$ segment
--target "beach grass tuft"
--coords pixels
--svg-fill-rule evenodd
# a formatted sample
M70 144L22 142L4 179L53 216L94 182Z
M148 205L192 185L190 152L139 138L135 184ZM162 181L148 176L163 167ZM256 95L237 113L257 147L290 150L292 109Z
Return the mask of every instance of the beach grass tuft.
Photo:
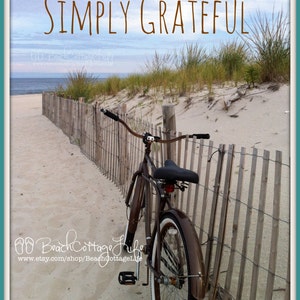
M84 97L88 102L100 96L115 96L121 91L126 89L127 97L133 97L138 94L143 98L151 91L174 97L187 96L191 93L199 91L205 87L209 89L209 94L213 94L212 88L214 84L223 84L227 82L234 82L236 86L239 82L254 86L262 82L288 82L290 78L290 55L289 24L287 16L280 12L272 14L271 19L258 11L253 18L248 35L240 36L239 40L223 43L218 48L214 49L209 53L205 48L196 43L186 45L179 50L162 54L155 52L152 59L145 61L145 72L140 74L132 74L124 78L116 76L109 77L104 81L98 81L82 69L68 75L66 89L59 88L58 92L66 97L76 100L80 97Z

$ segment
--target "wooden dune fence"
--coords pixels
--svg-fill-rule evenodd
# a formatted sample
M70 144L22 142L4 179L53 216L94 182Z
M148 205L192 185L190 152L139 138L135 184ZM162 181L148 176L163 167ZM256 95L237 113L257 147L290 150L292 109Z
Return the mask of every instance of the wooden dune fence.
M284 158L281 152L259 151L255 148L250 149L236 149L235 145L216 145L211 141L186 140L176 143L174 160L182 167L191 169L199 173L199 184L193 184L183 193L178 191L174 200L177 206L187 213L193 222L199 237L205 260L205 265L209 280L207 299L290 299L290 193L289 189L290 175L289 159ZM115 183L124 197L127 191L131 175L142 159L144 146L141 141L132 136L118 123L104 116L97 105L89 105L79 101L63 99L46 92L43 96L43 114L64 132L69 137L71 142L77 144L85 155L98 166L102 173ZM148 131L155 135L166 137L166 130L133 118L125 114L125 109L120 108L117 113L136 130L140 132ZM164 145L154 144L152 154L157 166L162 166L168 152Z

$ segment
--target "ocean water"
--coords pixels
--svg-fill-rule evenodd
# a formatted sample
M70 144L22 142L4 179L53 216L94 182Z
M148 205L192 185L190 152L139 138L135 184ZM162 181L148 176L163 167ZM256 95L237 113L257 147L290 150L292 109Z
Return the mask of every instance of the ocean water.
M39 94L43 92L48 92L57 90L59 86L65 87L67 79L65 78L11 78L10 81L10 94L12 95L35 94Z

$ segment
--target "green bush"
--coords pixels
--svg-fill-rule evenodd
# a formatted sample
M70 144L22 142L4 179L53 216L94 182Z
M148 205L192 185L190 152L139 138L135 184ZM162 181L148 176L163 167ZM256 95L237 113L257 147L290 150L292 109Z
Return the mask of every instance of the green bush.
M260 72L261 74L260 68L258 64L251 64L245 67L244 79L251 88L251 84L254 88L255 84L259 83L261 79L260 78Z
M175 65L177 69L182 70L182 69L189 70L197 68L199 65L205 62L207 58L206 51L205 49L196 44L190 44L192 45L187 45L178 52L180 53L175 53L174 58L174 65Z
M85 101L88 101L92 96L92 92L93 88L94 80L93 76L87 74L85 70L83 68L82 70L73 72L74 73L69 73L67 77L67 87L65 91L64 92L65 97L70 98L77 100L81 97L85 98ZM59 92L62 93L62 91Z
M289 27L288 17L281 11L276 14L274 12L270 18L268 15L257 12L256 16L252 18L252 24L250 27L250 34L245 36L244 38L247 44L253 51L254 57L257 63L259 64L261 73L261 79L263 82L274 81L285 81L289 80L290 68L290 50Z
M236 41L228 43L222 45L219 51L218 58L224 68L226 76L226 80L233 80L236 82L242 79L243 69L244 68L247 57L246 51L244 45L244 43L239 43Z

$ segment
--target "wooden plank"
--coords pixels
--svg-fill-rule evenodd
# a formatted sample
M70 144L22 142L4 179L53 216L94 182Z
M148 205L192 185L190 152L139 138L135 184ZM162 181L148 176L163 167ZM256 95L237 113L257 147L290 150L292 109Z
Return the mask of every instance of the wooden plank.
M177 155L176 162L179 167L181 163L182 147L182 140L179 140L177 143ZM174 200L174 206L177 208L179 208L179 200L180 196L183 192L179 190L176 190ZM178 135L176 136L181 136L182 134L182 132L178 132Z
M155 165L159 166L158 165L159 157L159 152L160 152L159 148L161 148L161 144L157 143L154 156L155 158ZM158 128L156 124L154 131L155 129L154 134L155 136L159 136Z
M116 138L117 122L113 121L112 125L111 140L111 144L110 151L111 155L110 167L110 171L111 175L110 178L113 182L115 175L115 164L116 160L115 155L115 146Z
M42 94L42 115L46 116L45 111L45 99L47 94L44 92Z
M182 140L179 140L177 143L177 160L176 162L178 166L179 164L179 167L181 163L182 147ZM178 132L178 136L181 136L182 134L182 132Z
M94 125L95 119L95 110L93 106L91 105L90 104L91 110L90 127L90 151L91 161L93 162L95 161L94 148L94 144L95 140L94 136L95 132L95 123Z
M104 124L103 119L104 117L102 113L98 112L98 117L99 121L98 125L99 129L99 137L98 141L99 153L99 157L98 166L100 167L102 174L103 172L103 164L105 159L104 156L104 151L105 135Z
M244 281L245 268L247 255L248 242L251 220L252 213L253 199L254 189L256 173L257 161L257 154L258 152L256 148L253 148L252 156L251 171L250 176L249 189L247 207L247 213L245 222L245 226L243 240L243 244L241 260L240 267L238 285L238 287L236 299L242 299L242 296Z
M106 151L107 158L106 173L107 176L110 180L110 174L109 174L111 169L110 168L111 155L109 150L111 147L111 136L112 138L111 132L111 128L112 122L109 118L107 121L107 129L106 127L107 132L107 136Z
M184 157L183 164L183 168L187 168L187 159L188 149L189 139L187 135L185 139ZM181 194L180 205L180 210L183 210L184 194L184 193Z
M191 152L190 165L189 169L192 170L194 169L195 154L196 142L196 137L194 136L193 138ZM188 190L187 198L186 209L186 213L189 217L191 202L190 204L191 200L192 186L190 183Z
M120 185L122 185L126 182L127 178L128 158L128 131L122 125L121 129L119 126L119 132L120 132L118 145L119 149L119 160L120 164L119 181ZM127 108L126 104L123 104L120 108L120 113L123 119L125 119ZM127 121L126 119L125 122Z
M85 154L90 160L90 110L89 105L86 110L86 120L85 124L86 132L86 143Z
M228 153L227 162L224 181L224 187L222 203L220 220L219 225L218 240L216 248L216 252L214 264L214 269L213 273L212 286L213 287L210 291L211 299L216 299L217 295L218 280L219 276L222 259L224 243L225 239L227 219L227 215L229 203L229 198L231 182L232 173L232 169L234 154L234 145L229 145Z
M92 122L92 161L95 162L96 162L96 155L95 151L96 147L96 107L94 106L92 106L93 117Z
M291 252L290 251L290 247L291 243L289 241L288 246L288 254L287 269L287 273L286 284L284 300L288 300L292 299L290 297L290 256Z
M113 182L116 180L116 176L117 168L116 163L118 159L118 152L117 154L118 149L117 145L118 141L117 142L118 136L118 122L113 122L113 126L112 141L112 149L111 147L112 155L112 163L111 168L112 176L111 178Z
M210 140L209 142L209 146L207 152L207 159L206 170L204 188L204 192L202 205L201 212L200 228L199 235L199 240L201 244L203 242L203 238L204 228L207 206L207 199L209 188L210 171L211 167L211 160L213 145L213 141Z
M102 155L101 149L102 139L102 134L100 122L101 122L101 116L100 109L96 106L95 125L95 141L96 143L95 148L96 146L95 153L95 157L96 165L99 166L100 166Z
M259 267L261 252L262 241L263 231L264 220L265 208L266 197L268 177L269 157L270 153L265 149L263 157L263 165L262 170L261 183L259 201L259 206L257 223L256 232L256 238L254 256L253 263L252 276L250 294L250 300L256 299L256 292L258 283Z
M109 127L110 119L109 121L107 117L105 120L105 125L104 129L105 131L104 148L104 168L105 176L109 177L107 173L109 169L109 156L108 152L109 144L109 135L110 135L108 127Z
M244 177L245 165L245 157L246 149L242 146L240 155L239 168L237 186L235 206L232 229L231 248L228 266L228 270L226 275L225 288L226 291L230 291L232 276L233 276L233 272L235 253L239 227L239 221L240 207L242 195L243 181ZM228 295L225 295L225 296L224 300L225 300L229 299Z
M67 104L67 113L68 111L67 117L68 115L67 122L67 129L66 133L69 138L71 130L72 116L72 112L71 108L72 106L72 102L70 99Z
M194 205L193 210L192 223L194 224L196 223L196 219L198 207L199 197L199 190L201 179L202 158L203 154L203 143L204 145L203 139L201 139L199 144L198 159L197 173L199 177L199 182L196 186L195 190Z
M212 256L214 233L215 222L217 209L219 195L219 191L221 179L222 172L223 162L225 151L225 145L221 144L219 147L218 152L219 153L217 166L215 179L214 186L214 191L213 195L211 212L210 217L208 232L208 240L206 252L205 259L206 274L210 274L210 267Z
M164 144L161 144L160 152L161 156L160 154L160 160L161 158L160 164L157 165L157 167L160 167L164 165ZM162 129L163 128L159 127L159 136L162 137L163 137L162 134Z
M274 186L273 207L272 231L270 250L269 265L267 283L266 291L265 295L265 299L272 299L275 276L278 244L279 232L279 228L280 206L281 184L281 174L282 158L282 154L280 151L276 151L275 164Z

